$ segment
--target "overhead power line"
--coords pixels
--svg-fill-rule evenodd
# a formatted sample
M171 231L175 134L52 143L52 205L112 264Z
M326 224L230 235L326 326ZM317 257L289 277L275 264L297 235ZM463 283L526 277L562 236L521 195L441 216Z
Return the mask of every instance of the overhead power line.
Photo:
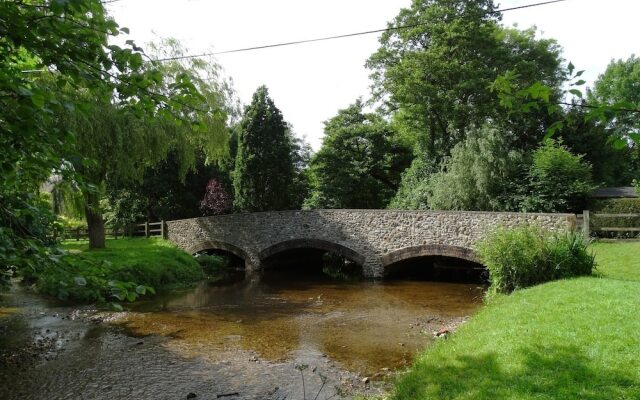
M154 60L159 62L172 61L212 56L226 54L244 52L272 48L289 46L316 42L333 40L372 34L412 28L427 25L427 23L419 23L417 24L405 25L373 30L316 38L293 41L270 44L213 52L190 55L162 58ZM550 1L541 2L525 5L512 7L483 13L482 15L489 15L530 8L557 3L565 2L569 0L552 0Z

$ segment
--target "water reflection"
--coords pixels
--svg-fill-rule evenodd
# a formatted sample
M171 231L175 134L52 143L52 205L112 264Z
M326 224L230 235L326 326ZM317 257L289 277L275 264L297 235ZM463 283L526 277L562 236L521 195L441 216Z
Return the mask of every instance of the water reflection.
M182 354L216 359L225 350L240 349L257 353L258 357L271 361L280 361L294 358L302 352L330 358L349 370L370 376L386 368L394 369L409 362L414 354L430 342L434 330L457 324L480 305L483 288L475 284L443 283L418 281L372 282L334 282L316 277L305 276L292 279L290 271L275 271L258 280L245 280L225 286L203 284L191 290L162 297L157 300L138 305L123 324L136 335L156 334L172 338L166 346Z

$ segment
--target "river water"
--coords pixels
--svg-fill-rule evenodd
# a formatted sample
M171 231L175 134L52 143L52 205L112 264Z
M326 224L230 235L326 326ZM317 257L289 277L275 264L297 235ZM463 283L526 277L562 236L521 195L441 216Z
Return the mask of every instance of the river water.
M366 282L337 282L317 277L291 278L290 274L271 273L258 280L243 280L222 284L204 283L192 289L158 296L154 299L137 303L126 313L97 312L89 308L69 308L45 300L16 285L11 292L0 297L0 398L5 399L264 399L313 399L320 390L317 399L351 397L354 393L373 394L385 390L394 373L411 363L416 353L435 341L434 332L454 329L479 307L484 288L475 284L416 281Z

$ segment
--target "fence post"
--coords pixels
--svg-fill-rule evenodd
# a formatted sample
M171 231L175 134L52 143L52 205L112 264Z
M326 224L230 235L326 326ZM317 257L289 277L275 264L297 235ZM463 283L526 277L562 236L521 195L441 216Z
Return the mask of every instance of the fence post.
M117 241L118 237L118 228L117 226L113 228L114 230L113 229L114 235L114 239L116 239Z
M166 239L165 234L166 236L165 221L163 220L161 220L161 237L162 239Z
M149 238L149 223L147 220L145 223L144 229L145 227L145 237L148 238Z
M77 227L76 232L76 241L79 241L80 239L80 227Z
M590 236L590 217L589 210L584 210L583 213L583 234L585 238L589 238Z

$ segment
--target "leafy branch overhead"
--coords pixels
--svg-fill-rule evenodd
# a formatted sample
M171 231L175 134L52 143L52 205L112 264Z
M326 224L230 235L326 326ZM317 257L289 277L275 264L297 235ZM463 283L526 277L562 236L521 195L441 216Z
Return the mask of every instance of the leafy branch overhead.
M640 99L634 92L620 87L612 88L610 80L625 80L637 82L640 77L640 60L633 56L627 61L614 61L596 83L593 90L588 89L586 95L580 88L587 83L581 77L585 71L581 70L576 72L573 64L569 63L567 67L568 81L568 89L564 91L563 97L574 96L570 102L560 101L551 101L550 96L554 89L541 82L536 82L529 86L520 89L516 83L517 75L514 71L509 71L499 77L488 87L499 96L501 106L512 112L526 112L543 109L547 111L549 115L563 115L563 118L556 121L547 128L545 139L548 139L567 126L575 123L573 114L562 114L562 107L566 106L585 110L581 117L586 121L595 120L602 124L616 128L612 130L611 142L615 148L620 149L627 147L629 140L640 145Z

